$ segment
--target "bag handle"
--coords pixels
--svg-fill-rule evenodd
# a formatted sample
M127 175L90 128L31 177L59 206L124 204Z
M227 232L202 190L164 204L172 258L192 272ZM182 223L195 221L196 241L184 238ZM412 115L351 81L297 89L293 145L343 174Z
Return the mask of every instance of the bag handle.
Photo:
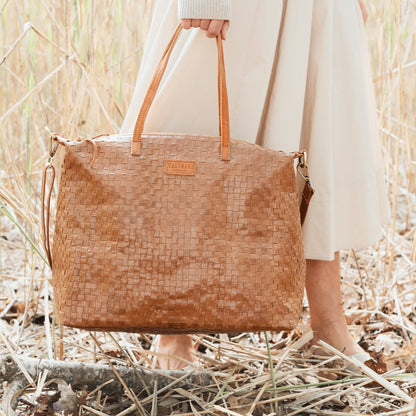
M139 112L134 129L131 148L131 155L140 155L141 139L145 122L148 112L153 101L169 60L171 53L176 42L183 27L181 21L177 27L164 52L157 67ZM216 38L217 51L218 55L218 92L219 114L219 133L221 137L221 160L230 160L230 136L229 113L228 97L226 85L222 38L220 33Z

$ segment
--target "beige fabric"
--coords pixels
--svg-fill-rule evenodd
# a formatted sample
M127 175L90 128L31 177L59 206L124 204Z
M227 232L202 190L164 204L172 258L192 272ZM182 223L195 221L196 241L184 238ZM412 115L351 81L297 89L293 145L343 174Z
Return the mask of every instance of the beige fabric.
M282 20L283 0L232 0L233 19L224 44L225 61L229 94L231 137L259 144L272 149L290 151L306 148L309 154L310 178L316 190L303 229L306 258L332 260L334 252L341 249L364 248L378 241L382 234L382 225L389 220L389 210L384 182L382 157L364 26L357 0L289 0ZM145 132L173 132L218 135L217 97L217 69L215 40L207 37L201 29L192 28L181 33L145 125ZM159 59L178 22L177 0L157 0L133 96L120 132L132 132L145 93ZM275 82L271 88L270 106L261 126L263 108L268 89L281 20L282 24L280 48L277 61Z
M231 0L178 0L178 18L199 18L231 20Z

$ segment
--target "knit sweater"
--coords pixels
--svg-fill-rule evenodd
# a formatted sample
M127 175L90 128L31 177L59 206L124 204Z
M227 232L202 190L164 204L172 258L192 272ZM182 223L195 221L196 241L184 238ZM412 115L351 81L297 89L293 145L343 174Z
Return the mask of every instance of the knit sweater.
M178 6L177 10L179 19L187 18L204 19L214 19L231 20L231 0L178 0Z

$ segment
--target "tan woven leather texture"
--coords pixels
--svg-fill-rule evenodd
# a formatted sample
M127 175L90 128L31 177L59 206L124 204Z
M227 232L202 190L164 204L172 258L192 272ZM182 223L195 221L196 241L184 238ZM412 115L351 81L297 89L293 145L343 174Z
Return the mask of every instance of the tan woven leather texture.
M296 184L292 156L231 138L231 161L220 161L220 141L218 137L181 135L143 134L140 157L131 157L130 152L131 135L114 135L97 139L98 156L92 167L93 148L87 141L67 143L58 196L56 223L52 247L54 291L61 322L66 325L91 329L158 332L216 332L290 329L297 324L303 299L304 261ZM196 161L196 175L171 175L165 172L165 161L174 159Z
M286 153L269 149L241 140L230 138L229 114L221 36L217 36L218 62L219 136L211 136L168 133L143 133L145 119L154 98L172 49L182 29L179 24L159 63L140 110L133 133L106 135L79 141L70 141L56 135L51 158L59 144L65 149L61 170L52 251L49 244L49 191L46 215L42 214L44 245L51 266L55 300L60 322L67 326L96 330L162 333L195 333L292 329L297 324L301 310L304 288L305 264L294 159L302 157L302 152ZM304 176L307 184L301 206L303 220L312 191L308 178ZM55 168L49 164L44 169L42 197L45 201L46 171L50 169L55 179Z

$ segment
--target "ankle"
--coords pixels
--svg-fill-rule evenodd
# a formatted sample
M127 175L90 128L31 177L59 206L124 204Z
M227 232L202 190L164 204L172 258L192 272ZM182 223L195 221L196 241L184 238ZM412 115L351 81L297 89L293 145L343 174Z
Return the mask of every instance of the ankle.
M319 345L317 341L321 340L329 344L340 351L347 355L365 352L358 344L354 339L347 326L332 324L332 326L326 326L313 330L313 337L311 341L311 345Z
M160 335L158 350L159 356L157 361L159 368L172 370L175 369L179 369L183 368L190 363L196 361L196 352L192 336L188 335Z
M160 343L169 344L177 344L188 343L192 342L192 338L190 335L184 334L162 334L164 335L160 335Z
M331 332L335 329L338 329L342 328L342 330L347 330L347 324L344 315L331 316L327 318L311 319L310 321L310 325L313 332L320 333Z

